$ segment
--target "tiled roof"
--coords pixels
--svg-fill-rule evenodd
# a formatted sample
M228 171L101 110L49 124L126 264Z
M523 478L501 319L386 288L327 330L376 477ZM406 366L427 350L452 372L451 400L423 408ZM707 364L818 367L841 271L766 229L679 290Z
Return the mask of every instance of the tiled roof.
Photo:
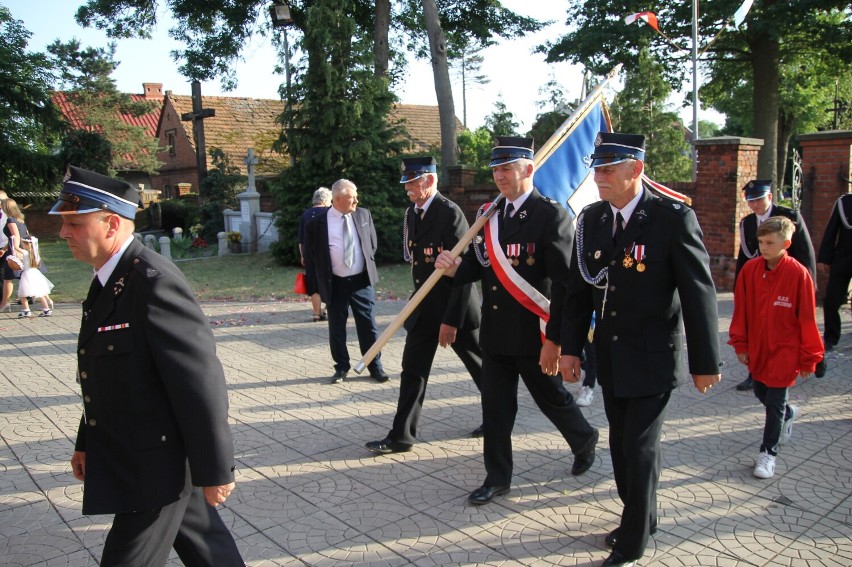
M240 168L242 174L246 174L247 170L243 160L247 153L248 148L254 148L258 160L257 171L258 175L271 174L278 174L289 162L287 157L272 150L272 145L278 138L282 128L277 119L284 109L284 103L280 100L214 96L202 96L202 108L215 110L215 116L204 119L204 136L207 153L214 147L222 150L230 159L232 165ZM178 116L192 112L192 96L178 95L170 93L166 95L173 105ZM193 148L195 147L191 121L180 121Z
M140 116L134 116L126 114L120 115L123 122L131 125L144 127L147 134L156 138L156 130L162 108L162 104L156 104L151 112ZM69 100L65 92L53 92L53 101L72 126L78 129L89 129L82 121L80 114L74 106ZM146 99L145 95L137 94L131 94L130 96L133 102L144 102L152 99Z
M439 110L439 106L421 105L400 104L395 106L391 113L392 119L401 119L414 144L413 151L426 152L441 146L441 134ZM463 131L464 127L460 120L456 116L456 133Z
M246 174L246 167L242 160L249 147L254 147L258 160L257 171L259 175L280 173L288 164L288 158L272 151L272 144L278 137L282 127L276 120L284 110L284 102L280 100L217 96L203 96L202 108L215 110L215 116L204 120L205 143L207 151L214 147L222 149L231 159L231 165L239 167L242 173ZM414 143L413 151L426 152L440 147L441 137L438 106L400 104L395 106L391 113L392 119L401 119ZM169 94L168 95L178 115L192 112L192 96ZM182 121L182 125L194 149L191 121ZM456 118L457 133L463 130L463 124Z

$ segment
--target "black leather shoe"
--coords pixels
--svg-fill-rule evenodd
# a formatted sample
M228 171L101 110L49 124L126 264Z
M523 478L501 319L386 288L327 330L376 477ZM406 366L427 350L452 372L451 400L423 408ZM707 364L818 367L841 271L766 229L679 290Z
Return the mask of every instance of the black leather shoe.
M343 382L347 376L348 371L338 370L334 374L330 381L331 384L338 384Z
M620 528L616 528L605 537L605 543L607 547L611 548L615 546L619 534ZM649 531L649 535L654 535L657 531L657 527L651 527Z
M508 493L510 489L508 486L498 487L491 487L484 485L471 493L468 498L469 503L477 506L486 504L492 501L496 497L504 495Z
M365 444L366 448L378 454L386 454L403 452L407 452L412 449L412 445L395 441L388 438L378 441L372 441Z
M751 376L748 376L745 380L736 386L736 390L741 391L748 391L753 389L753 380Z
M380 383L388 382L390 376L382 370L370 370L369 375L375 380Z
M814 374L817 378L821 378L825 376L827 369L827 365L824 357L816 366Z
M636 565L636 560L628 560L617 551L613 550L610 555L601 565L601 567L630 567Z
M484 435L484 424L481 424L481 425L471 432L470 437L473 438L482 438Z
M599 431L594 429L593 434L582 450L575 454L575 456L571 471L572 475L577 476L582 474L589 470L595 461L595 451L597 443L599 439Z

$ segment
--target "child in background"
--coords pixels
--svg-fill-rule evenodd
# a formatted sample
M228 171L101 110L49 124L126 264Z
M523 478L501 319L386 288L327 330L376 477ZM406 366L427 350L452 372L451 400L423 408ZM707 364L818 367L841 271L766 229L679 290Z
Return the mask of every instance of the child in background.
M52 316L53 302L48 296L54 286L39 270L41 260L38 247L38 238L31 236L22 240L21 247L24 251L24 255L21 264L22 271L18 288L18 294L22 307L18 317L23 318L31 317L28 297L38 298L43 308L38 317L47 317Z
M765 407L765 421L763 439L753 472L756 478L767 479L774 475L778 446L791 438L793 423L799 413L799 407L787 404L788 388L794 385L797 377L806 378L814 372L816 365L823 358L824 348L816 322L814 285L808 270L786 252L795 229L793 223L787 217L775 216L766 220L757 229L760 256L746 262L737 280L734 298L734 312L729 331L729 344L733 346L741 363L746 364L754 380L754 394Z

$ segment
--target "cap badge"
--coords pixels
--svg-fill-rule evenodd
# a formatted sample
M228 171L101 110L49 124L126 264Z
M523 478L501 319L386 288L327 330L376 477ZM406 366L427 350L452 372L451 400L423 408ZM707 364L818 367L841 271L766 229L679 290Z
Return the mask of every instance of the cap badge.
M597 134L594 144L596 148L597 147L601 146L603 142L602 137L600 133Z

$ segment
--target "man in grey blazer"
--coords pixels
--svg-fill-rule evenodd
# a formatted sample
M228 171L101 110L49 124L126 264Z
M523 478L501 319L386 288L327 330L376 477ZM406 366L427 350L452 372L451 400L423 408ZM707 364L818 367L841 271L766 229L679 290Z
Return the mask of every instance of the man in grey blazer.
M321 299L327 305L330 348L335 371L330 383L341 383L346 377L351 366L347 345L346 330L349 309L352 309L362 355L374 344L379 335L374 313L375 299L374 286L378 279L375 259L377 236L370 212L363 208L358 208L357 187L349 180L341 179L332 184L332 205L326 214L317 216L305 228L304 254L306 271L311 272L315 278ZM385 382L390 378L383 370L379 353L368 367L370 376L379 382Z
M479 346L480 302L478 293L472 284L454 287L452 277L442 277L405 322L407 334L403 354L399 398L392 428L383 440L366 442L366 447L375 453L384 454L409 451L416 441L419 418L423 405L427 383L438 346L451 347L462 362L479 389L482 370L482 354ZM403 226L403 257L410 263L415 294L434 272L434 263L440 251L453 249L470 227L460 207L437 191L437 170L434 157L412 157L403 159L403 171L401 180L412 203L406 211ZM481 437L482 429L481 425L472 433L472 437Z
M71 166L52 214L62 215L61 235L75 258L96 270L83 310L77 348L78 380L81 387L83 412L71 461L73 476L84 483L83 514L116 514L101 555L101 566L152 567L165 565L172 546L186 566L244 566L233 538L215 510L234 490L234 445L228 419L228 400L223 369L218 359L213 334L184 277L172 262L149 250L133 237L135 215L140 202L137 191L129 183Z

